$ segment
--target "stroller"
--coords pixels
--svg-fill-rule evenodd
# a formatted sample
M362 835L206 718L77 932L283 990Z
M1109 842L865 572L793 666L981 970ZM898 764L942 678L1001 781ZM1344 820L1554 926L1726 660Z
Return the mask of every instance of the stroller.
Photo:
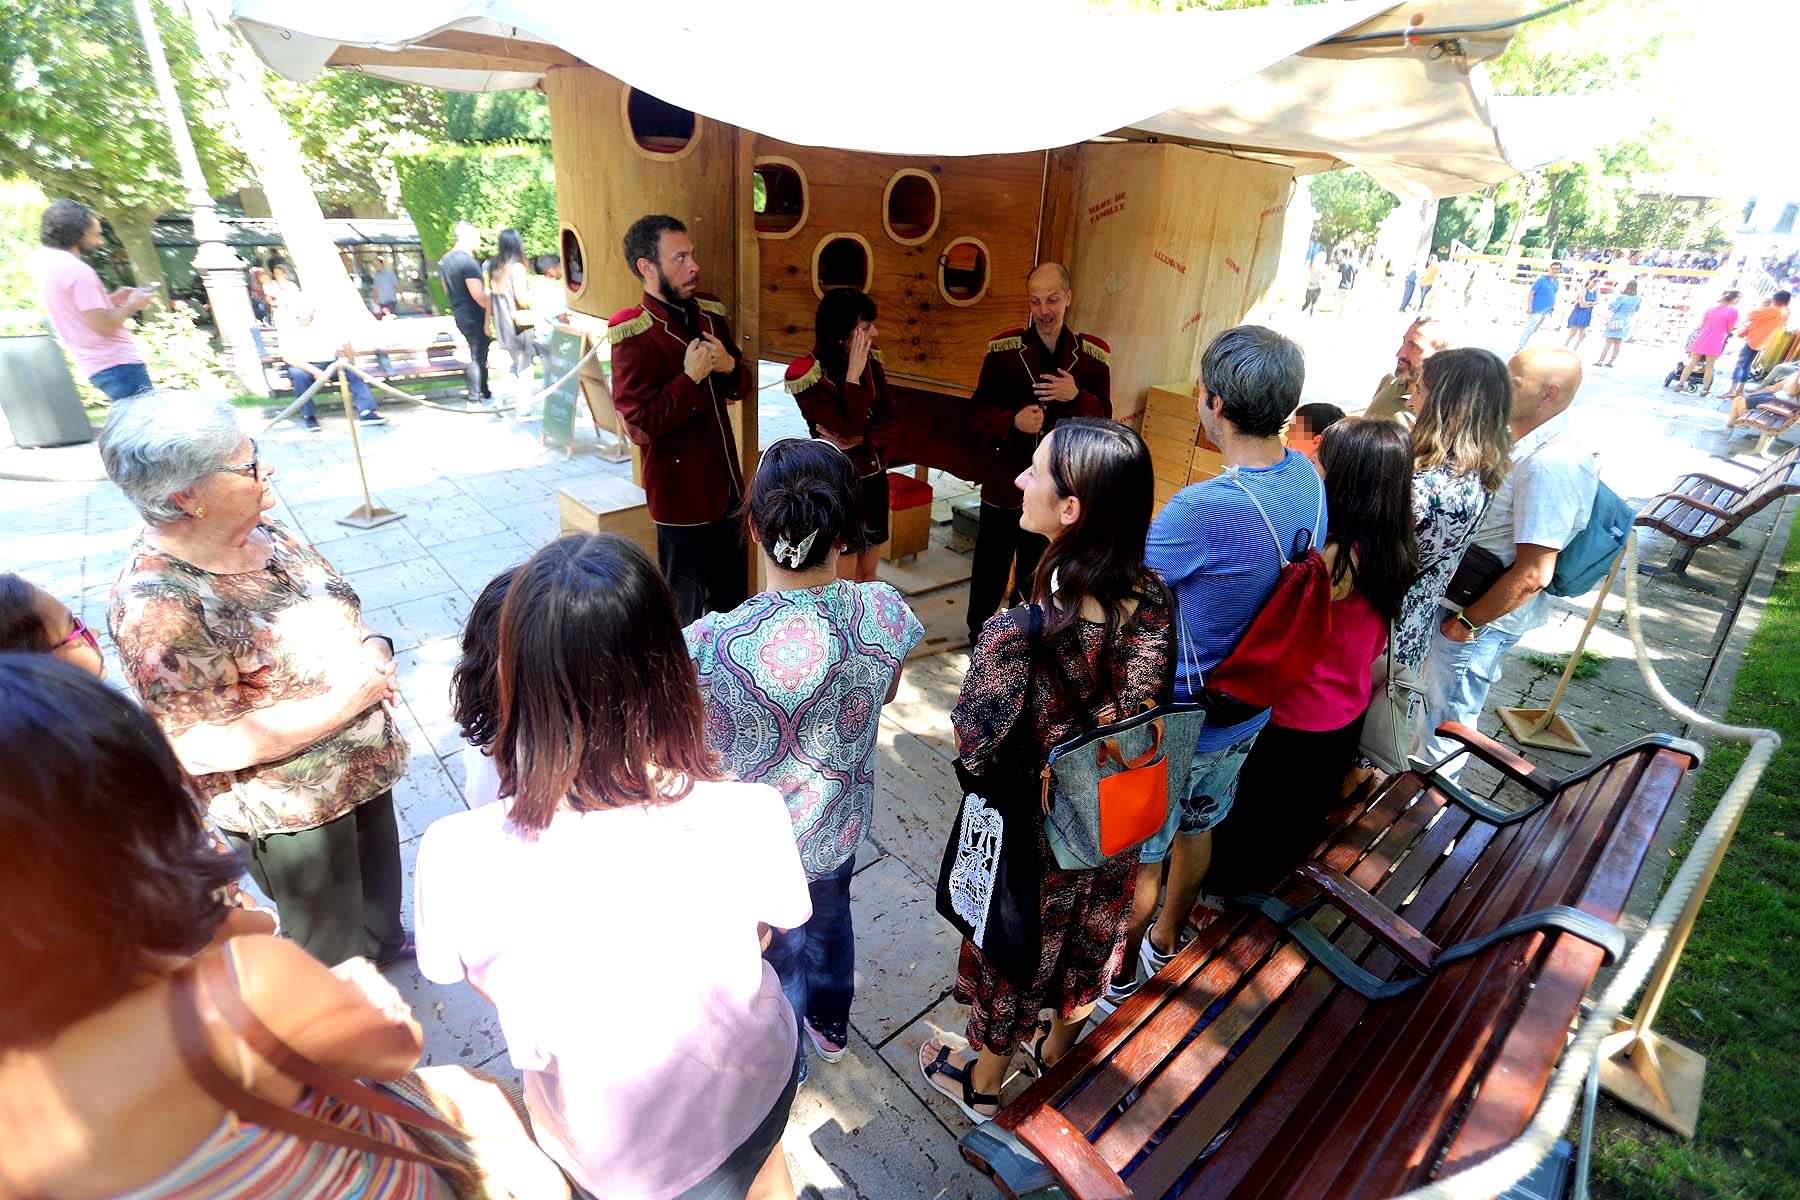
M1700 391L1705 379L1705 363L1696 364L1692 370L1687 372L1687 377L1684 381L1679 379L1688 360L1688 356L1684 354L1677 362L1665 378L1662 385L1666 388L1673 386L1679 391L1685 391L1689 393L1696 393Z

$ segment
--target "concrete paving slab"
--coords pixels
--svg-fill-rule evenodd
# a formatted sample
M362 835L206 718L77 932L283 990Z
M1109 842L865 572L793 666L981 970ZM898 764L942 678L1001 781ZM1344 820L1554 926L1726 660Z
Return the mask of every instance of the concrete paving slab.
M959 650L910 659L905 666L899 691L883 710L883 715L924 742L944 759L945 769L957 753L956 738L948 717L957 700L967 668L967 651Z
M881 1058L914 1096L924 1103L937 1118L952 1139L959 1138L973 1127L955 1104L932 1088L922 1076L918 1062L919 1049L926 1039L935 1037L954 1047L966 1047L967 1009L947 996L930 1011L908 1026L881 1048ZM1021 1051L1015 1055L1009 1071L1008 1080L1001 1093L1003 1101L1010 1101L1035 1081L1027 1067L1028 1056Z
M908 603L925 627L925 636L909 656L909 660L966 647L968 643L967 618L968 599L966 586L954 586L940 591L908 597Z
M856 993L851 1023L865 1037L878 1046L940 1001L954 975L961 938L934 908L935 868L929 883L896 858L886 857L853 876L851 884L852 912L856 938Z
M460 790L454 784L438 759L431 755L414 755L409 762L407 772L394 786L395 806L402 842L421 835L434 820L468 809Z
M560 533L560 522L555 502L552 498L492 509L492 514L523 539L527 545L535 549L555 539Z
M365 609L382 608L422 598L458 590L455 581L433 560L427 557L405 562L395 563L344 574L344 578L356 592Z
M506 531L507 526L472 497L459 495L432 499L407 508L409 530L420 544L430 549L448 542L498 534Z
M498 531L446 542L430 548L431 556L458 585L472 597L478 596L495 575L506 569L522 563L532 555L534 548L515 532L503 525Z
M391 636L396 651L413 648L425 642L447 637L460 638L472 603L465 592L459 589L375 609L364 609L363 619L370 629Z
M884 850L904 863L918 879L935 883L951 825L962 798L950 765L928 745L884 719L878 734L876 776L877 791L873 835Z
M879 564L878 575L880 579L891 584L905 595L910 596L968 582L971 574L971 559L935 542L924 551L903 562L895 563L883 558Z
M459 490L489 508L506 507L544 498L554 493L551 487L530 470L515 469L465 477L458 481Z
M408 529L408 522L402 521L352 536L334 537L325 541L313 543L314 548L329 561L341 575L425 557L428 553ZM349 529L339 526L347 534Z
M461 748L460 729L451 716L449 689L451 674L460 656L460 643L456 638L439 638L396 655L401 698L417 727L417 731L408 731L414 752L441 755ZM419 741L412 740L415 733L421 735Z

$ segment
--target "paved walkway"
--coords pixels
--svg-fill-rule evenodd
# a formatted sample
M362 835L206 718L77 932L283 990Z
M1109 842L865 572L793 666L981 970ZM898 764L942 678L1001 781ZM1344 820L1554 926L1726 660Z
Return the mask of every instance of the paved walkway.
M348 432L340 417L312 436L291 425L258 437L281 499L277 515L329 557L361 595L370 624L395 636L402 696L399 717L414 756L396 795L409 874L419 835L432 819L462 808L457 729L449 718L447 687L465 614L485 581L557 534L555 489L566 481L628 471L594 456L588 434L571 457L541 448L534 423L395 404L390 427L365 432L362 448L378 501L406 513L406 520L366 533L336 523L362 499ZM913 1060L920 1040L937 1031L960 1035L963 1014L948 998L959 943L933 911L932 886L956 802L948 719L968 660L959 642L965 588L954 582L911 597L936 634L931 650L910 662L897 698L880 718L877 823L852 883L859 975L850 1054L837 1066L819 1064L796 1103L786 1142L798 1181L831 1198L991 1196L995 1190L962 1162L954 1144L968 1123L920 1080ZM134 512L110 484L0 481L0 564L46 586L102 631L108 590L138 529ZM1620 367L1589 379L1576 408L1577 426L1604 449L1604 476L1620 493L1639 501L1690 468L1721 468L1717 412L1658 388L1668 353L1629 347ZM1276 318L1306 346L1312 377L1306 397L1359 406L1384 368L1403 321L1385 313ZM1592 678L1572 684L1563 709L1600 753L1645 732L1671 728L1637 683L1616 595L1589 646L1609 659ZM1677 585L1646 581L1642 597L1659 667L1673 691L1691 701L1706 685L1732 617L1732 606ZM509 1071L495 1014L469 988L431 986L406 967L388 972L427 1027L427 1059ZM1492 702L1540 704L1554 687L1556 665L1578 634L1588 603L1557 601L1555 619L1520 643ZM949 505L969 489L936 473L934 565L904 575L909 588L959 574L955 557L969 547L949 532ZM0 450L0 471L75 477L98 473L92 447L44 451ZM1745 534L1746 549L1701 552L1693 571L1735 588L1752 568L1773 520L1768 513ZM802 431L794 405L779 388L780 368L764 365L761 440ZM1503 353L1515 335L1496 325L1483 332ZM1530 751L1556 770L1576 762ZM1655 562L1667 547L1649 540L1645 557ZM1481 728L1498 730L1490 711Z

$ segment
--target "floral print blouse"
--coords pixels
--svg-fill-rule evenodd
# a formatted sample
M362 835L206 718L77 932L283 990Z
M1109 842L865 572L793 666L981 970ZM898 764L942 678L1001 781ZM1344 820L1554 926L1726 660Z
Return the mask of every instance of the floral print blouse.
M923 626L896 589L885 583L839 581L817 588L759 593L729 613L709 613L684 630L705 706L706 743L734 778L775 786L787 804L803 867L812 881L828 875L856 853L872 822L875 793L873 763L881 710L909 652L924 636Z
M368 651L363 647L359 597L320 554L297 541L281 524L266 519L260 527L272 546L264 570L226 574L208 572L153 547L140 535L113 589L108 619L127 677L144 706L171 738L200 723L222 724L284 701L315 697L327 691L334 672L363 669ZM223 829L255 836L304 830L326 824L392 786L405 772L409 751L385 705L378 703L323 739L286 758L197 779L211 816Z
M1413 480L1413 504L1421 573L1404 598L1394 640L1394 657L1398 664L1418 673L1431 642L1432 630L1443 620L1439 602L1471 539L1489 498L1477 472L1458 474L1447 465L1415 473Z

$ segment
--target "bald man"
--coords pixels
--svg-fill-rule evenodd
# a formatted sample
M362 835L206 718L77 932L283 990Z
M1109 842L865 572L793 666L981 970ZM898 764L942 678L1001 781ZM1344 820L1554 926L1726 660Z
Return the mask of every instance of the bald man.
M1558 554L1586 525L1600 481L1596 454L1572 435L1567 414L1582 380L1580 360L1563 349L1527 349L1516 354L1508 363L1513 389L1511 428L1514 438L1511 471L1492 500L1470 544L1491 553L1505 569L1483 591L1460 608L1445 598L1442 623L1434 634L1425 664L1427 702L1416 757L1432 763L1459 749L1459 744L1434 734L1440 722L1453 721L1475 728L1491 687L1501 676L1501 659L1523 634L1545 622L1549 601L1543 590L1552 579ZM1443 773L1454 779L1464 760L1459 759Z
M1435 353L1450 348L1453 343L1449 329L1435 317L1425 316L1414 320L1405 331L1397 353L1394 371L1383 377L1363 416L1395 420L1410 428L1416 414L1412 410L1412 398L1425 361Z
M977 640L982 624L1000 607L1010 571L1014 577L1013 598L1030 593L1032 576L1046 541L1042 536L1019 530L1023 496L1013 482L1029 463L1039 441L1061 420L1071 417L1111 418L1109 346L1097 337L1070 331L1065 320L1073 304L1072 278L1064 265L1049 261L1036 266L1026 279L1031 325L1001 331L990 340L972 401L971 426L993 449L983 488L980 520L971 579L967 621L971 644Z

